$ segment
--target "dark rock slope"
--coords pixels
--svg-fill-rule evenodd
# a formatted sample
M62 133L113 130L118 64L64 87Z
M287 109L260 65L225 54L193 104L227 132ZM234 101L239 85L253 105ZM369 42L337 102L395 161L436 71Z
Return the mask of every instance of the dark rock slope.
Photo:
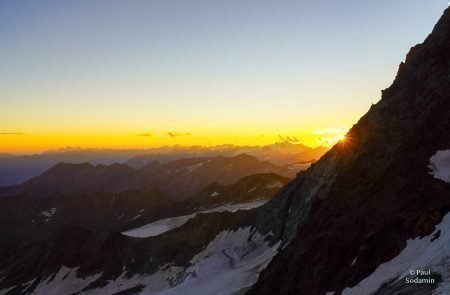
M82 227L94 231L121 230L170 216L177 211L176 205L155 188L144 191L129 191L116 194L104 193L94 193L82 195L72 198L60 198L32 199L25 196L5 197L0 199L0 250L5 247L16 247L22 243L40 240L44 240L55 231L65 227Z
M248 294L321 294L334 291L339 295L345 288L355 286L374 271L381 264L393 259L406 247L407 240L430 235L450 209L450 184L430 175L430 159L438 150L450 150L450 9L447 9L429 37L421 44L413 47L400 67L392 86L382 92L382 100L372 107L349 132L346 140L339 143L307 171L302 173L283 190L266 206L259 211L260 221L257 226L263 231L272 231L276 233L274 240L281 238L285 247L272 261ZM388 284L378 291L379 294L426 294L438 285L433 284L416 288L397 282L395 287ZM266 225L269 218L271 225Z
M274 174L256 174L247 176L230 185L223 185L216 183L212 183L206 186L199 194L184 202L174 202L163 194L159 189L154 187L147 190L134 190L117 193L87 193L69 197L58 197L34 198L24 195L0 198L0 249L5 246L16 246L21 243L47 239L51 233L64 227L80 227L97 232L102 231L121 231L140 226L161 219L190 214L216 208L221 206L268 200L273 197L290 179ZM64 178L60 177L64 183Z
M191 199L179 205L186 212L192 211L194 212L200 209L206 209L216 207L220 205L231 204L236 204L256 201L261 200L268 200L274 196L277 192L289 182L289 178L284 177L273 173L269 173L265 174L256 174L244 177L238 180L237 182L230 185L223 185L216 183L212 183L204 188L200 193Z

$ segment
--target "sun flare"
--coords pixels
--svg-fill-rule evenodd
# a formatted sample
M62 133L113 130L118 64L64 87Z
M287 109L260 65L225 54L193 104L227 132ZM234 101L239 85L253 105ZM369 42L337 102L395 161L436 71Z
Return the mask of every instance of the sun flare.
M337 137L339 142L345 142L346 140L346 135L342 134Z

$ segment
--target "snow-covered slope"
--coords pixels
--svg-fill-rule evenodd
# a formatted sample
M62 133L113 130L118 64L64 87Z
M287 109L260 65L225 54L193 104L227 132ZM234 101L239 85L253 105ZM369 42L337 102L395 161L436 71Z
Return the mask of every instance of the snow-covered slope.
M441 150L443 151L438 151L431 157L430 162L430 166L428 166L432 169L431 173L435 178L443 180L447 182L450 182L450 150Z
M398 256L391 260L382 264L370 275L356 286L352 288L348 288L344 290L343 295L356 295L364 293L370 294L382 288L386 290L402 282L409 283L413 289L415 284L436 285L433 294L450 294L450 214L447 214L431 235L421 238L411 239L407 241L407 245ZM450 182L450 150L438 151L430 158L430 163L431 173L435 178ZM410 283L410 279L418 278L421 283ZM420 272L426 272L429 270L430 273L423 274ZM425 290L421 290L418 292L425 292ZM434 281L426 281L430 279Z
M400 282L408 283L407 279L433 279L434 277L435 282L425 282L425 284L438 284L434 294L450 294L450 214L447 214L441 223L437 226L435 231L430 235L425 237L408 240L406 248L395 258L387 262L382 264L368 277L352 288L348 288L344 290L343 295L349 295L370 294L382 287L386 289ZM422 283L410 283L413 288L415 284L424 284L424 280ZM429 275L428 273L421 275L421 271L426 272L430 270ZM442 281L438 283L438 275Z
M191 215L186 215L168 218L163 219L155 221L140 227L132 229L122 232L123 235L131 237L140 238L144 238L148 237L157 236L168 231L179 227L186 223L187 221L196 216L196 214L189 214Z
M181 294L186 295L209 294L234 294L251 286L257 279L259 274L267 265L276 253L279 244L269 247L268 243L264 241L264 237L257 233L251 234L250 228L243 228L233 232L226 231L221 233L207 246L205 250L195 256L191 261L192 265L184 273L190 274L179 284L172 288L165 290L158 294L165 295L170 295Z
M101 275L101 273L91 276L84 278L77 277L77 268L72 269L65 266L62 266L58 272L53 275L49 276L43 280L39 284L33 291L31 294L36 295L63 294L70 294L78 292L90 284L96 281ZM31 280L30 284L33 282Z
M257 279L259 274L267 265L277 252L279 244L269 246L265 236L253 231L249 227L234 230L221 232L201 251L191 259L187 267L172 263L161 265L157 271L149 275L134 275L126 268L122 268L122 274L117 279L107 282L103 286L83 291L82 294L98 295L107 294L114 294L120 292L129 292L133 290L138 294L147 294L172 295L181 294L185 295L214 294L231 295L250 287ZM70 269L64 266L59 271L41 281L37 287L31 294L37 295L46 294L54 290L59 294L67 294L79 292L98 279L102 274L97 274L83 279L76 276L77 269Z
M152 222L143 226L125 231L122 233L123 235L138 238L144 238L159 235L173 229L177 228L181 226L194 217L198 214L204 213L223 212L227 211L230 212L235 212L239 210L248 210L259 207L267 202L267 200L260 200L262 201L257 201L239 204L234 204L226 205L192 214L168 218Z

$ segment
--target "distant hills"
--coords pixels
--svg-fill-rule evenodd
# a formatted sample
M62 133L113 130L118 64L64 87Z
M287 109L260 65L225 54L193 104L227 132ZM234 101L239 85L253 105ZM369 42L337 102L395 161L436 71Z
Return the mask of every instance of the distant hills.
M212 157L219 156L230 157L245 153L249 155L253 156L262 161L269 161L273 164L278 165L284 165L298 163L311 162L317 160L328 150L324 147L312 148L307 147L301 144L295 144L287 142L282 142L264 146L242 146L226 145L210 147L203 147L199 146L185 147L180 146L164 147L144 150L130 149L119 150L109 149L91 149L67 148L45 152L40 154L16 156L18 155L0 154L0 187L15 185L19 184L43 173L53 166L59 163L70 163L74 164L87 163L94 165L126 164L133 168L141 168L152 162L158 162L163 163L183 158L204 157Z
M158 161L163 162L183 158L203 156L213 156L217 155L228 156L234 156L240 154L247 154L255 157L263 161L268 161L277 165L283 165L301 162L310 162L318 160L329 148L323 147L311 148L301 144L296 144L286 141L264 146L242 146L226 145L211 147L183 147L177 146L169 148L157 148L145 154L140 154L125 162L132 167L142 167L153 161Z
M15 157L13 155L6 153L0 153L0 159L9 158Z
M216 183L222 185L228 185L243 177L259 173L274 173L291 178L298 172L307 168L296 165L276 166L267 161L261 161L252 156L242 154L231 157L216 156L212 157L201 157L180 159L164 163L152 162L141 168L132 168L125 164L99 165L95 166L89 163L76 164L60 163L54 166L41 175L33 178L19 185L0 188L0 196L12 196L23 195L35 199L78 196L89 193L117 193L132 190L146 190L153 187L157 187L168 197L176 201L186 200L211 183Z

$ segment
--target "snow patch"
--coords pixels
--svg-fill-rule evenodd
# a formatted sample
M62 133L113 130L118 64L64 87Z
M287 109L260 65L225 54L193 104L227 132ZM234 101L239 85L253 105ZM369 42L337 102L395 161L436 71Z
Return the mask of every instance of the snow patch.
M422 270L431 269L431 273L438 273L442 276L443 282L438 285L437 294L443 290L450 290L450 214L447 214L439 225L436 226L436 231L428 237L418 238L412 240L408 240L406 248L396 257L390 261L380 265L370 276L366 278L353 288L346 288L342 295L365 294L370 294L378 289L381 285L390 280L397 278L392 284L405 280L405 278L410 277L409 270ZM440 237L432 241L434 234L440 231Z
M49 218L56 212L56 208L52 208L47 211L44 211L39 214L42 215L48 218Z
M266 203L268 200L262 200L258 201L238 204L229 204L215 208L207 210L201 211L197 213L175 217L168 218L156 221L137 228L132 229L122 232L122 234L128 236L138 238L145 238L159 235L168 231L179 227L186 223L190 219L195 217L197 214L202 213L224 212L226 211L231 212L235 212L239 210L249 210L260 206Z
M199 163L197 164L185 167L189 172L193 172L194 171L201 167L203 164L204 163Z
M35 278L31 280L24 284L22 285L26 288L23 289L23 291L27 291L27 289L29 289L34 283L37 279L38 278Z
M86 295L92 295L115 294L138 286L142 286L146 288L144 292L138 293L142 295L149 294L156 294L156 292L170 288L172 282L176 281L178 276L182 274L184 270L184 268L167 264L161 266L158 271L150 275L135 275L130 278L127 277L126 272L124 272L116 279L107 283L107 285L102 287L83 292Z
M190 215L181 216L170 218L168 218L156 221L137 228L122 232L122 234L128 236L138 238L144 238L159 235L163 233L181 226L187 222L187 221L195 216L195 213Z
M280 188L284 186L284 184L280 182L276 182L271 184L266 185L266 188L269 189L276 188Z
M7 289L1 289L0 291L0 295L5 295L10 291L16 287L14 286L12 287L11 287Z
M430 174L434 176L435 178L440 179L449 183L450 183L450 150L443 150L441 151L437 151L430 159L430 163L429 167L431 170Z
M229 212L235 212L241 210L250 210L261 206L265 204L268 200L258 200L258 201L236 204L228 204L218 207L199 212L200 213L224 212L228 211Z
M249 190L248 189L248 193L250 193L254 191L258 188L258 185L255 186Z
M215 197L219 195L221 194L219 192L215 192L215 191L209 196L214 197Z
M48 295L51 289L52 294L70 294L78 292L101 277L101 273L82 279L77 277L76 275L78 267L72 269L62 266L57 273L53 275L49 275L45 281L39 283L39 285L33 290L32 295Z
M136 220L137 219L141 217L141 214L139 214L130 219L130 221Z
M40 213L39 214L45 217L45 222L48 222L52 216L53 216L56 211L56 208L52 208L47 211L44 211Z

